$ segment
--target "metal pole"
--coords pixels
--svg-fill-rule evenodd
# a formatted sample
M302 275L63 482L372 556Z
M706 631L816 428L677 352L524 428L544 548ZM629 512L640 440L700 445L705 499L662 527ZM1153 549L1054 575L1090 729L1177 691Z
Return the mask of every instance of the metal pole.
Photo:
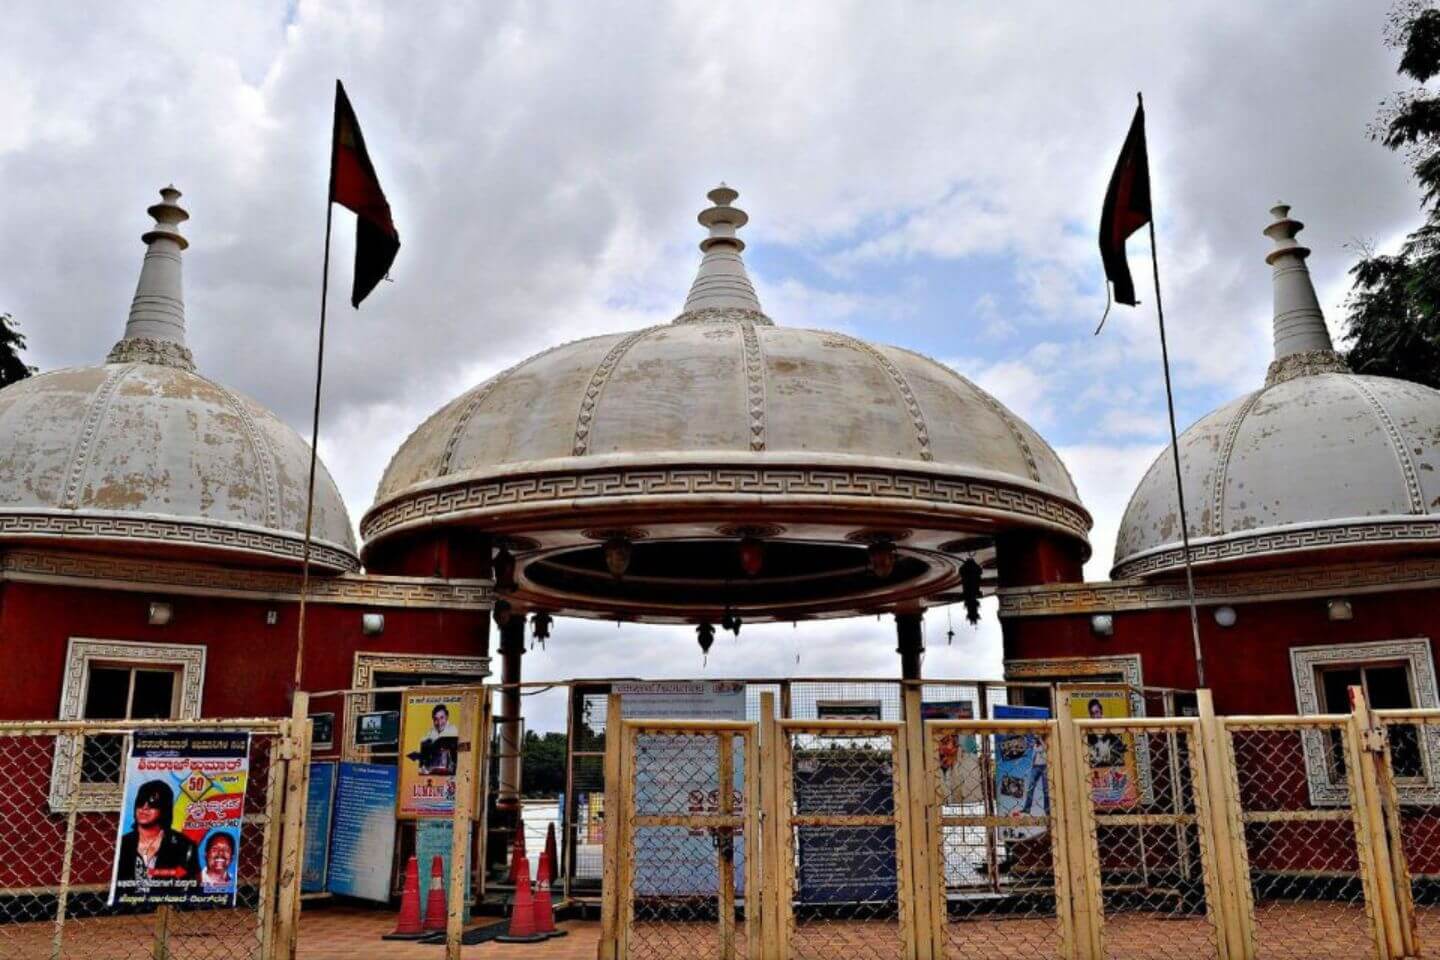
M1170 432L1172 439L1171 446L1181 530L1188 601L1198 688L1205 688L1207 684L1198 623L1186 510L1178 449L1178 437L1174 406L1158 266L1158 255L1152 202L1151 216L1148 221L1154 282Z

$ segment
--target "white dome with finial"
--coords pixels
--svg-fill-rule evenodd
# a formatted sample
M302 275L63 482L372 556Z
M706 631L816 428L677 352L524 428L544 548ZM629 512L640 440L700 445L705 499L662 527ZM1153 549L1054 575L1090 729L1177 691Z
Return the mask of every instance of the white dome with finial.
M1311 251L1294 240L1304 225L1289 217L1289 207L1280 204L1271 211L1275 221L1263 232L1276 243L1266 258L1273 271L1275 356L1263 387L1203 417L1180 436L1179 447L1193 563L1199 568L1293 563L1299 554L1312 560L1440 551L1440 392L1409 381L1353 374L1332 344L1305 261ZM1168 447L1151 466L1128 504L1117 538L1113 577L1171 575L1182 569L1183 557L1172 457Z
M289 426L256 402L198 374L186 341L180 254L189 244L178 228L189 216L178 204L180 191L166 186L160 202L148 208L156 226L142 236L147 250L125 331L102 365L49 371L0 389L0 541L30 541L191 557L199 555L270 565L295 565L301 560L307 495L309 447ZM350 521L335 483L322 466L316 480L312 560L321 569L346 570L358 567Z

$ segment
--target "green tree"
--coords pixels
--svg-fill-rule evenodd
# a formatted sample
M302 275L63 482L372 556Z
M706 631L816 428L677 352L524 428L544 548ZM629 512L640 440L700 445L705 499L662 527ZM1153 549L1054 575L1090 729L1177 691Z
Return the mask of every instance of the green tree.
M25 348L25 336L18 331L18 324L9 313L2 313L0 317L0 388L33 375L36 371L35 367L25 364L19 355Z
M528 797L553 797L564 792L567 778L567 740L564 733L550 732L543 735L527 730L522 748L522 774L523 794Z
M1362 249L1362 259L1350 270L1354 283L1347 305L1348 360L1357 372L1401 378L1440 388L1440 95L1428 85L1440 74L1440 12L1431 0L1407 0L1393 7L1387 19L1386 44L1402 52L1398 72L1413 81L1416 86L1387 100L1370 131L1372 138L1405 156L1422 191L1425 223L1408 236L1397 253L1384 256L1369 248Z

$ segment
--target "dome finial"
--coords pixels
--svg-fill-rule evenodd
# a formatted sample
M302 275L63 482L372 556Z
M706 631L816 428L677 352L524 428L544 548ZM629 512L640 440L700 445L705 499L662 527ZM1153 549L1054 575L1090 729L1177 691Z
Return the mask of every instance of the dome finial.
M185 343L185 312L183 294L181 252L188 247L188 240L180 233L179 225L189 218L188 212L177 203L182 194L172 184L160 189L161 201L149 207L147 212L156 222L141 238L148 247L122 339L111 350L106 362L144 362L194 369L193 358Z
M1305 261L1312 251L1294 239L1305 225L1289 216L1290 206L1278 202L1270 211L1274 221L1262 232L1274 241L1275 247L1266 255L1266 262L1273 267L1273 329L1275 356L1266 379L1267 386L1310 373L1346 371L1348 367L1335 350Z
M739 310L753 312L763 322L763 313L740 254L746 245L735 232L748 222L748 215L742 210L731 205L739 196L739 192L722 182L706 194L713 204L698 215L698 222L709 230L709 235L699 244L704 256L685 304L681 319L692 319L686 315L705 310Z

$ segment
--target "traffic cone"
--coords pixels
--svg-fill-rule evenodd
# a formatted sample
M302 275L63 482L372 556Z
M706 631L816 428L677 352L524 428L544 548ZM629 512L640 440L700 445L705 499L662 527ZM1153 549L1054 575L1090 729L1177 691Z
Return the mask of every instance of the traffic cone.
M559 860L556 841L555 826L553 822L548 825L544 852L548 859L550 881L553 882L555 875L558 871Z
M419 903L418 866L413 854L407 862L401 904L396 928L391 934L385 935L382 939L393 940L415 940L424 936Z
M551 882L550 855L548 851L542 852L537 868L536 889L534 898L535 932L548 937L558 937L566 935L566 931L558 930L555 923L550 887Z
M507 933L496 937L497 942L516 943L524 943L537 942L548 938L542 934L537 934L535 927L535 907L529 880L529 867L523 856L517 861L515 873L524 877L523 881L517 883L515 895L512 901L512 910Z
M521 879L518 869L519 863L527 857L526 847L523 826L523 821L517 828L512 848L511 867L509 877L511 883L518 886ZM524 878L527 883L529 879L528 871Z
M448 905L444 884L444 872L442 856L436 854L432 859L431 873L423 924L423 928L426 932L443 931L447 929Z

